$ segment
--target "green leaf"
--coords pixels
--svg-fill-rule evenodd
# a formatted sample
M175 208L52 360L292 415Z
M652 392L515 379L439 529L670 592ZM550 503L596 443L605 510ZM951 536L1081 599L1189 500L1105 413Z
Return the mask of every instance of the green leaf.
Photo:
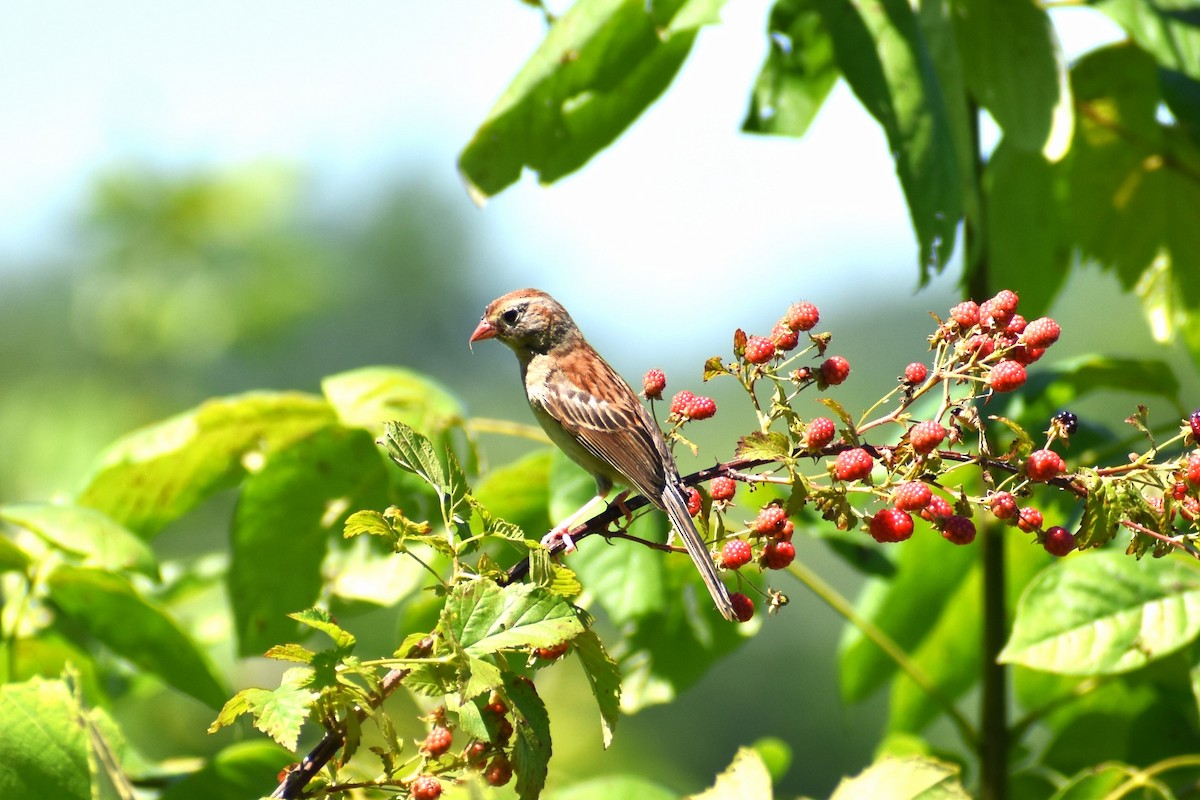
M1141 0L1098 0L1090 4L1106 14L1121 26L1141 48L1153 55L1157 62L1163 66L1187 75L1193 79L1200 80L1200 26L1196 21L1194 0L1156 0L1152 3Z
M717 777L713 786L694 796L692 800L737 800L741 798L752 798L768 800L773 797L771 776L760 755L753 749L740 747L729 767Z
M8 798L53 798L57 800L92 800L87 731L82 722L82 711L65 682L34 678L26 683L0 685L0 751L5 755L0 761L0 796Z
M553 448L544 448L531 453L509 464L489 471L474 489L473 495L478 502L494 515L519 527L529 535L537 537L550 530L552 526L548 511L549 503L549 480Z
M480 656L508 649L549 647L578 635L584 630L572 606L560 596L531 584L513 584L502 588L490 581L480 579L456 585L447 600L442 617L443 627L469 655Z
M311 608L303 611L289 614L291 618L313 629L326 634L333 642L337 650L342 653L347 653L354 649L356 641L354 636L337 625L328 611L318 608Z
M24 550L4 536L0 536L0 572L19 571L24 572L32 562L31 556Z
M230 487L246 472L242 460L249 454L266 457L336 422L333 412L322 399L299 393L253 393L211 400L186 413L141 430L118 441L101 456L86 486L77 498L78 505L94 508L146 539L159 531L165 524L182 516L218 490Z
M679 800L677 794L645 778L631 775L609 775L583 781L566 788L553 791L546 795L546 800L612 800L616 798L637 798L637 800Z
M700 27L713 21L724 0L579 0L555 22L542 43L497 102L460 156L459 168L474 197L491 197L518 180L525 166L537 172L541 183L550 183L578 169L625 130L668 86L689 52Z
M789 440L784 434L777 432L755 432L739 438L735 453L736 458L772 461L783 460L790 457L791 451Z
M254 727L264 732L290 752L296 749L300 731L312 705L320 695L308 687L314 672L310 667L295 667L286 671L282 677L280 686L273 690L254 688L241 691L224 704L217 718L208 729L210 733L230 725L242 714L251 713L254 719Z
M246 477L233 520L230 567L227 578L241 656L259 654L272 645L296 639L300 630L286 615L315 605L323 586L322 566L333 531L341 530L343 517L350 509L384 506L387 475L368 432L332 426L268 459L262 469Z
M602 741L605 748L610 746L619 716L621 691L621 676L619 667L606 651L599 637L594 631L588 629L574 639L572 650L579 659L600 712L602 729Z
M131 570L154 578L158 577L158 565L153 552L142 540L103 514L90 508L44 504L0 506L0 518L34 533L54 547L83 558L83 565L113 571Z
M1084 500L1084 506L1079 529L1076 535L1076 543L1079 550L1101 546L1116 535L1123 508L1129 507L1120 502L1120 498L1127 493L1128 487L1127 483L1107 477L1093 475L1085 482L1088 493Z
M533 685L510 672L505 674L505 695L509 700L518 723L515 727L515 740L512 751L517 793L522 800L537 800L546 782L548 763L552 753L549 717L544 704Z
M138 594L131 584L120 575L93 569L65 565L60 565L48 576L46 584L54 606L112 651L157 677L166 684L214 708L223 703L227 693L208 658L191 639L160 607Z
M1143 775L1140 769L1125 765L1108 763L1089 768L1079 774L1073 776L1052 795L1051 800L1104 800L1109 797L1128 781ZM1138 797L1138 794L1123 794L1118 796Z
M329 376L322 381L321 386L324 395L344 424L365 428L377 434L385 421L396 420L428 437L438 439L447 429L462 424L463 406L445 387L426 376L404 368L375 366L362 368Z
M295 761L295 755L275 744L262 739L235 743L216 753L200 770L169 786L161 796L161 800L216 800L220 798L249 798L262 795L266 788L276 783L278 774L282 769Z
M385 426L385 433L383 443L390 457L401 467L419 476L441 493L447 485L446 474L434 447L428 438L411 428L399 422L387 422Z
M953 252L957 225L962 213L961 187L955 148L941 86L911 6L906 0L861 1L816 0L826 27L832 37L838 65L857 97L882 126L887 137L920 246L920 261L923 281L931 270L941 270Z
M768 26L768 53L752 91L750 107L743 125L743 131L754 133L803 136L837 80L839 73L834 57L832 40L822 21L814 0L776 0L771 11Z
M1004 133L1004 140L1022 151L1043 154L1049 161L1057 161L1068 149L1072 131L1072 113L1066 66L1048 12L1030 0L953 0L955 28L967 84L974 98L989 111Z
M1105 551L1069 558L1045 571L1028 586L1018 606L1012 636L1000 656L1000 661L1067 675L1103 675L1132 671L1183 648L1200 634L1200 571L1175 557L1136 562L1118 553Z
M829 800L874 800L885 797L891 800L969 800L970 796L961 785L958 766L929 758L916 756L904 758L885 758L873 764L857 776L843 779Z

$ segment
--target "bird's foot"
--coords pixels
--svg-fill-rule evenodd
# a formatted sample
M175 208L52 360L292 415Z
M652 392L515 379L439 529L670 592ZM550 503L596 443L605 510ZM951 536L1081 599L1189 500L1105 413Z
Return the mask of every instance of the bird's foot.
M569 554L575 551L576 547L570 534L570 530L568 526L560 526L553 529L541 539L541 544L548 548L552 548L557 542L561 541L563 545L563 552Z
M631 492L627 490L618 494L612 502L618 509L625 518L625 527L628 528L632 521L632 512L627 506L625 502Z

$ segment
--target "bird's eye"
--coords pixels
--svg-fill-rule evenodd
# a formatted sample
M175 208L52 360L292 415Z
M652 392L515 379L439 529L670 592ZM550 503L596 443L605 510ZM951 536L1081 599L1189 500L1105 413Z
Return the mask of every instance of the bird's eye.
M520 309L516 308L511 308L502 314L502 317L505 323L510 324L514 324L520 316Z

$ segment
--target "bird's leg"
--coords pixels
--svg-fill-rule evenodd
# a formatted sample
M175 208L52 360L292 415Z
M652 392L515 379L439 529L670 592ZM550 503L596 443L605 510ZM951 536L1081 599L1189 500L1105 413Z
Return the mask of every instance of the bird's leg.
M631 490L626 490L621 492L614 498L613 505L615 505L625 518L625 526L626 530L632 522L632 511L626 506L625 501L631 493Z
M603 501L607 495L607 491L597 493L597 494L555 527L541 539L542 546L551 547L560 540L564 543L564 553L571 553L576 549L570 533L575 524L588 513L589 509L598 501Z

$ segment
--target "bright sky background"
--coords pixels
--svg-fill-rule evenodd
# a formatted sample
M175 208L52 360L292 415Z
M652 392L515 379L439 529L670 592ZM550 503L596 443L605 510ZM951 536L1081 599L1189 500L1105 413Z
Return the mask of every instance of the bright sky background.
M28 261L31 254L51 252L95 171L126 159L180 168L276 159L303 164L317 176L325 201L347 207L384 172L416 167L467 206L453 165L456 155L545 30L539 13L513 0L368 0L347 6L315 1L84 4L59 0L11 7L0 33L0 212L0 259ZM803 141L744 136L738 132L752 83L764 55L767 0L741 0L726 5L723 24L707 29L677 82L630 132L578 174L547 190L527 179L477 212L501 263L521 265L513 274L489 278L500 289L528 283L616 303L635 289L657 298L676 295L703 311L728 301L716 280L751 280L786 299L856 294L863 287L910 294L916 286L915 244L882 133L842 85L836 91ZM1058 11L1068 55L1114 35L1115 27L1088 8Z

